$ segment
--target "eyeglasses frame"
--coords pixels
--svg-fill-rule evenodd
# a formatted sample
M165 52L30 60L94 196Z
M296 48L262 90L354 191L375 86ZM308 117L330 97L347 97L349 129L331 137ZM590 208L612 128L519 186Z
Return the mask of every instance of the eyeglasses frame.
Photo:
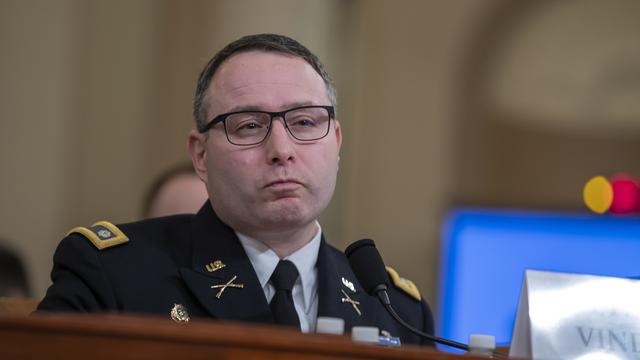
M258 110L247 110L231 112L220 114L214 117L203 129L199 130L200 133L204 133L208 131L219 122L223 123L225 134L228 141L232 144L238 146L252 146L257 145L265 141L268 137L271 131L274 118L279 117L283 119L284 126L289 134L296 140L305 142L308 141L317 141L327 136L329 132L331 120L335 120L335 110L334 106L328 105L306 105L292 108L278 112L273 112ZM270 119L267 132L261 140L257 142L249 144L242 144L234 143L229 137L226 125L226 120L229 116L243 113L255 113L266 114L270 116ZM295 136L285 120L285 116L288 112L310 108L323 108L329 113L329 120L325 134L320 137L312 139L301 139Z

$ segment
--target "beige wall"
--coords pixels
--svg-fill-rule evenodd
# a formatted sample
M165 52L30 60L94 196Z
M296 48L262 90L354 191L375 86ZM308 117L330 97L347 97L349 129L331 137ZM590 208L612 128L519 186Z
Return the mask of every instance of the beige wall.
M69 206L76 196L69 185L76 182L70 177L73 166L72 152L73 130L78 113L74 105L77 78L76 67L77 38L74 30L77 17L74 4L70 1L55 4L47 2L33 3L15 1L2 3L0 14L0 46L2 50L0 70L2 82L0 93L0 163L2 170L0 192L0 237L8 239L13 247L22 252L27 259L34 287L39 296L47 282L46 274L51 266L51 253L55 244L54 238L63 234L68 218Z
M322 221L330 242L340 247L365 236L377 241L387 262L417 282L428 300L435 304L440 224L448 209L459 204L518 206L555 209L581 209L579 190L588 175L623 170L640 175L637 159L640 142L638 121L631 116L624 131L590 132L536 125L567 121L509 104L520 104L521 97L504 96L518 88L526 98L563 85L542 83L527 93L529 79L521 74L534 68L542 74L585 63L580 60L609 36L638 35L640 31L631 24L609 35L576 30L568 40L538 31L541 23L607 23L637 9L628 1L589 1L589 12L555 7L558 2L467 1L310 1L214 1L0 0L0 151L1 180L0 235L22 252L29 264L36 297L42 296L47 286L53 248L69 228L103 219L120 222L138 219L143 192L155 175L175 163L186 160L185 139L191 126L190 103L197 73L215 50L243 34L274 31L293 36L315 51L326 63L339 89L339 115L345 134L338 190ZM525 51L548 41L551 45L531 53L560 54L564 41L582 46L541 66ZM634 44L619 43L620 49L607 49L600 62L616 67L617 51L635 54ZM582 77L601 78L598 62ZM568 96L580 92L581 86L560 93ZM560 21L551 15L561 13Z

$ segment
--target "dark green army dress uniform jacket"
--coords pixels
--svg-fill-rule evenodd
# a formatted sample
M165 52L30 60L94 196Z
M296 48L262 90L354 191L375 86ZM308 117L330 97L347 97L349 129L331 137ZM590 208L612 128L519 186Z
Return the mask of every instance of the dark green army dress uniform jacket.
M170 317L177 303L193 322L200 318L208 318L261 323L274 323L270 308L252 265L234 231L220 220L208 201L196 215L180 215L151 219L115 226L106 222L100 222L89 228L75 228L61 241L54 255L54 264L51 276L53 282L39 306L37 311L144 313ZM377 299L365 293L352 271L345 255L329 244L322 238L317 261L318 285L318 316L336 317L344 319L346 332L353 326L376 326L386 334L400 338L403 344L430 344L398 325L390 316ZM390 298L400 316L417 329L433 334L433 318L429 307L409 281L400 278L390 269ZM211 286L227 284L234 277L232 284L242 284L242 288L229 286L218 296L220 289Z

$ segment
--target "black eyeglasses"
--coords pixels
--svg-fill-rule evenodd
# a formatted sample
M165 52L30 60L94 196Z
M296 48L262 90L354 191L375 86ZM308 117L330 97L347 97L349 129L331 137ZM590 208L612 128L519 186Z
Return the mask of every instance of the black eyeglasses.
M231 144L242 146L256 145L264 141L269 135L274 117L281 117L284 121L284 125L292 137L300 141L314 141L323 138L329 133L330 121L335 115L333 106L302 106L279 112L255 111L240 111L221 114L212 119L200 132L206 132L219 122L223 122L226 137Z

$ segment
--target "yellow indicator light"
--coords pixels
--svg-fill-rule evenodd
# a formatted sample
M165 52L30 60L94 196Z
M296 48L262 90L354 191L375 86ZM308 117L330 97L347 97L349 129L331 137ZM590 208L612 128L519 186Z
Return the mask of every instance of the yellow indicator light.
M602 214L609 210L613 200L613 188L607 179L602 176L597 176L590 179L586 184L583 190L583 198L587 207L595 213Z

